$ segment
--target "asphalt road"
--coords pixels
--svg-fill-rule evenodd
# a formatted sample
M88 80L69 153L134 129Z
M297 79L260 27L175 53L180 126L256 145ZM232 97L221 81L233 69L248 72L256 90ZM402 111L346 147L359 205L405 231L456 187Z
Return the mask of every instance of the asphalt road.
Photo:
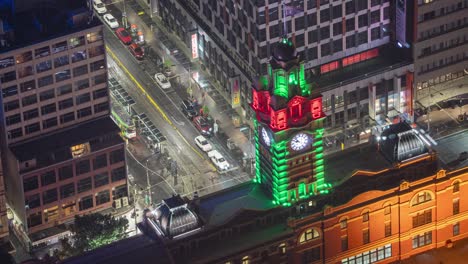
M208 193L232 186L248 179L245 174L240 175L237 170L221 175L213 172L214 168L205 155L195 145L193 140L199 133L192 124L181 112L179 106L186 91L184 86L178 87L173 81L173 88L164 90L157 86L152 77L156 71L156 66L149 60L139 62L129 53L127 49L114 35L112 31L106 28L104 33L108 49L108 59L109 73L120 82L136 102L134 109L139 113L145 112L168 140L162 145L172 151L171 155L186 174L181 177L184 186L178 191L185 195L197 191L201 194ZM129 163L129 172L135 176L136 181L144 182L140 177L146 178L146 172L133 167L138 167L138 160L135 164ZM221 142L213 139L212 144L223 153L230 163L237 167L236 161L230 155ZM151 185L161 182L160 176L151 174ZM161 191L163 197L172 189L166 187L166 191ZM162 197L159 195L152 200L158 200Z

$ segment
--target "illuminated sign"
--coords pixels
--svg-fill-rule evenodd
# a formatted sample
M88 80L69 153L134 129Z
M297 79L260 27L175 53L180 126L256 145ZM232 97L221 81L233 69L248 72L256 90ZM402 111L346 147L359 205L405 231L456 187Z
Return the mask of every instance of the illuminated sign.
M238 76L231 79L231 102L232 108L236 108L240 106L240 88L239 84L240 80L239 81L239 76Z
M192 54L192 58L194 59L198 58L198 46L197 33L195 33L191 35L191 42Z
M322 114L322 103L321 98L318 98L311 101L311 108L312 118L315 119L320 118Z

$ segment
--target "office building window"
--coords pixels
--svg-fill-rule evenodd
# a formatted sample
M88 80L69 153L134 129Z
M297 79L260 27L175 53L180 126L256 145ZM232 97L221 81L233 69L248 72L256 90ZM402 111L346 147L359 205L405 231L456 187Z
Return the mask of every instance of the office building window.
M56 182L56 174L54 170L50 170L52 171L48 171L42 174L41 175L41 186L46 186L52 184Z
M108 102L105 102L101 103L94 105L94 112L96 113L106 111L109 109Z
M41 115L43 115L43 116L48 114L56 112L56 104L54 103L52 103L41 107Z
M14 129L7 132L8 133L8 137L9 139L13 139L23 136L23 133L22 128L16 128L18 129Z
M61 101L60 100L58 104L59 106L59 110L61 110L69 108L73 106L73 98L69 98Z
M47 204L54 202L58 200L58 193L56 188L49 190L43 192L42 196L42 200L44 205Z
M320 237L320 235L316 228L309 228L301 235L299 241L300 243L304 243L306 242Z
M96 205L98 205L106 203L110 201L110 192L109 190L105 190L100 192L99 192L96 197Z
M95 100L99 98L106 97L108 94L108 89L106 88L102 88L104 89L98 89L100 90L93 91L93 100Z
M91 96L90 93L86 93L76 96L76 105L79 105L90 101L91 100Z
M80 193L87 191L92 189L92 181L91 177L88 177L84 179L78 181L77 186L77 192Z
M364 222L368 222L369 220L369 212L365 212L364 214L363 212L362 218L363 223Z
M461 224L457 223L453 225L453 236L456 236L460 234L460 225Z
M88 73L88 67L87 65L83 65L81 66L80 66L73 68L73 77L76 77L81 76Z
M42 122L43 129L47 129L58 125L57 117L55 117L47 119Z
M453 193L455 193L459 192L460 185L460 181L457 181L453 183Z
M423 234L418 235L412 238L412 247L413 249L418 248L423 246L428 245L432 243L432 231L428 231L430 232L426 232Z
M340 228L343 229L347 228L347 219L344 219L340 221Z
M350 14L355 12L355 0L353 0L349 2L346 2L345 7L345 11L346 15Z
M20 90L22 93L25 92L30 91L36 89L36 84L34 80L30 80L32 81L27 81L20 84Z
M110 154L110 164L114 164L118 162L124 161L125 159L125 153L123 149L119 149L112 151Z
M43 101L54 98L55 96L55 91L54 89L50 89L46 91L40 93L39 98L40 96L40 101Z
M40 131L40 124L41 123L38 122L28 125L25 126L25 132L27 135L30 134Z
M57 88L57 96L59 96L67 94L72 92L72 85L70 84L66 84Z
M364 231L363 229L363 244L368 244L370 241L370 236L369 229L365 229Z
M18 93L18 86L16 85L12 85L14 86L7 87L2 89L2 94L3 98L5 98L19 94Z
M15 115L7 116L6 119L6 124L7 126L19 123L21 122L21 115L19 114L13 114Z
M77 117L78 119L86 117L91 115L92 114L92 110L91 107L85 107L87 108L79 109L77 112Z
M94 188L95 188L106 185L109 183L109 176L107 172L102 172L104 173L96 174L94 177Z
M41 194L36 194L32 195L26 196L25 200L25 204L29 209L33 209L38 207L41 206L40 195Z
M35 94L31 95L30 95L22 98L22 105L23 107L31 105L37 103L37 95Z
M60 116L60 123L62 124L70 122L75 120L75 113L73 112L69 112L71 113L67 113Z
M341 236L341 250L344 251L348 250L348 238L347 236L343 236L342 238Z
M20 107L19 100L13 100L13 101L5 103L4 104L4 111L7 112L17 109Z
M453 199L453 215L459 214L460 210L460 206L459 199L455 199L454 201Z
M95 157L93 161L93 168L94 170L108 166L107 165L107 157L106 153L100 155Z
M338 23L334 23L333 26L333 36L339 35L342 34L342 22L336 22Z
M72 182L72 183L67 184L60 187L60 195L61 199L66 199L64 198L70 197L75 195L75 183Z
M387 245L374 249L364 252L354 256L348 258L342 259L341 264L346 264L367 263L373 263L392 257L392 251L391 244L387 244Z
M432 221L432 210L426 210L426 211L419 213L415 216L413 216L412 220L413 224L413 228L433 222Z
M425 191L418 194L412 199L411 206L415 206L423 203L428 202L432 200L431 194L429 192Z
M385 225L385 237L387 237L391 236L392 232L391 231L391 222L386 222Z
M88 160L81 160L76 163L76 175L85 174L83 173L88 173L90 170L90 161Z
M114 182L122 180L126 178L126 176L125 167L122 167L112 170L111 174L111 178L112 182Z
M39 186L38 177L36 176L32 176L34 177L30 177L23 180L23 186L24 192L25 192L37 189Z
M94 196L90 195L82 198L81 199L79 202L79 210L81 211L86 210L93 207L93 197Z
M23 118L25 121L28 120L35 118L39 116L39 112L38 109L33 109L23 112Z

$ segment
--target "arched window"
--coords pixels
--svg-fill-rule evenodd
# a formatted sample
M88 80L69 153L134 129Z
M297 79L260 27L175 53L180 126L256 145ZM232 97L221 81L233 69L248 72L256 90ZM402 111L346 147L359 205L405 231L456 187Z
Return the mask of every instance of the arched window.
M244 256L242 259L242 264L250 264L250 260L249 256Z
M391 212L391 204L386 204L384 207L384 213L385 215L389 215Z
M411 206L415 206L423 203L428 202L432 200L432 198L431 194L427 191L424 191L419 193L414 197L413 198L411 202Z
M453 193L455 193L459 192L460 185L460 181L455 181L453 184Z
M317 229L313 228L309 228L311 229L308 229L300 236L299 243L304 243L306 242L320 237L320 235Z

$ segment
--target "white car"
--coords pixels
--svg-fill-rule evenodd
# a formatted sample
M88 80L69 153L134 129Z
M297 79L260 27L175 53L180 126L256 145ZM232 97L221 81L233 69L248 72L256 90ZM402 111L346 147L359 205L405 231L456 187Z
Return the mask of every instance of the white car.
M162 87L160 88L167 89L171 88L171 85L169 81L164 75L165 74L160 73L156 73L154 77L158 85Z
M212 148L211 144L207 141L205 137L201 136L198 136L195 138L195 142L198 147L205 152L208 152L212 150Z
M95 11L99 14L103 14L107 12L107 10L104 4L101 0L93 0L93 7Z
M209 156L211 160L214 164L219 170L225 170L229 169L229 164L226 160L217 150L213 150L213 151L208 152L208 156Z
M114 29L119 27L119 23L118 22L113 15L109 14L105 14L103 17L103 18L107 25L108 24L110 28Z

